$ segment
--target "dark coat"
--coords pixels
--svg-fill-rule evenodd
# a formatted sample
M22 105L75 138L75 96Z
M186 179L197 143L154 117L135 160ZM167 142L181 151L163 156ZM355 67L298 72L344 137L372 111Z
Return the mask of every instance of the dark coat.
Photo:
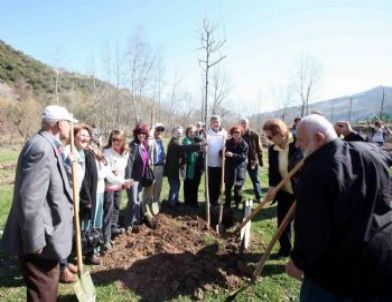
M328 143L312 153L306 158L301 174L301 179L298 189L298 197L295 221L295 243L291 257L298 268L304 271L305 276L309 278L321 287L336 293L364 298L367 294L380 297L387 292L391 296L392 264L392 209L390 199L390 184L389 167L392 163L391 156L374 144L359 142L348 143L337 139Z
M247 144L249 149L248 152L248 164L252 166L255 162L256 163L262 167L263 165L263 149L260 137L258 133L251 129L249 129L244 133L243 138Z
M274 187L283 179L279 171L279 151L274 150L274 145L269 146L269 186ZM303 154L301 150L295 146L295 139L294 142L290 143L289 146L288 170L288 171L292 170L297 163L303 158ZM291 185L295 193L299 180L299 173L296 173L291 179ZM279 200L279 199L280 190L275 198Z
M135 181L141 181L143 174L143 165L142 152L142 148L139 141L135 140L133 140L129 145L129 155L128 162L127 166L125 170L125 178L127 179L131 178ZM148 149L148 144L147 146L147 151Z
M197 143L189 145L182 145L180 138L172 137L168 145L167 152L166 161L164 169L164 175L168 177L180 179L180 169L181 171L181 175L185 175L186 161L185 156L185 152L199 151L200 147Z
M225 152L232 152L234 157L225 157L225 174L224 179L226 184L230 184L234 183L236 185L242 185L245 179L245 175L247 166L248 156L248 146L244 139L241 139L239 143L235 143L233 138L227 140L225 147Z
M92 152L85 150L85 175L82 184L80 192L80 217L86 217L91 218L95 215L92 214L95 213L96 199L97 188L98 178L97 167L95 157Z
M370 142L372 141L361 136L358 132L354 131L351 132L345 137L344 138L345 141L363 141Z

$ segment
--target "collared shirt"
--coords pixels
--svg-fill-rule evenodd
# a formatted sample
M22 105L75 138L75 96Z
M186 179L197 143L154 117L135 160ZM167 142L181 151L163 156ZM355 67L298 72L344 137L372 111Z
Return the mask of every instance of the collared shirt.
M158 138L156 140L155 138L154 151L154 165L163 165L165 160L165 152L164 147L162 141L162 139Z
M288 142L286 145L284 149L283 149L276 145L274 145L274 151L278 151L278 155L279 171L282 178L284 178L288 173L289 152L289 144L293 142L294 138L292 134L290 132L289 134ZM282 190L291 194L293 194L293 189L291 183L291 181L288 181L283 185Z

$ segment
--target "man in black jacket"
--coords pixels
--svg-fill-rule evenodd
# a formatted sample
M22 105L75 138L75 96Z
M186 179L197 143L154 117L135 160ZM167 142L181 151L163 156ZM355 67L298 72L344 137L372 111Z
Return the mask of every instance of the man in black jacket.
M246 118L242 118L240 121L241 126L244 128L244 133L243 138L248 145L249 148L248 153L248 161L247 170L251 179L253 186L256 200L261 200L261 188L259 178L259 166L262 167L263 165L263 150L262 145L259 134L253 130L249 128L249 120Z
M319 115L311 115L304 118L299 125L297 135L297 144L307 155L298 188L298 195L295 222L295 242L290 261L285 268L289 275L303 281L300 301L352 301L359 298L363 301L392 301L392 290L390 283L392 276L392 210L390 200L390 182L388 168L392 163L391 157L376 145L360 142L346 142L338 139L333 127L325 118Z

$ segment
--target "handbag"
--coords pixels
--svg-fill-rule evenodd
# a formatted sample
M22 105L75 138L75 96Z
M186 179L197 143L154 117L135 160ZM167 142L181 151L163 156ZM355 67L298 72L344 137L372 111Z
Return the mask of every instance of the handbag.
M151 186L155 178L154 175L152 168L151 169L150 165L147 165L146 168L145 174L143 175L141 180L140 182L142 186L143 187L147 187Z

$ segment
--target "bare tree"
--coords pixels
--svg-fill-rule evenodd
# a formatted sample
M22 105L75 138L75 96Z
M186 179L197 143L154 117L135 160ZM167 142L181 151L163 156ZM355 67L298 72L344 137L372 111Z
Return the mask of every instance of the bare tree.
M204 73L204 77L205 81L204 86L204 106L203 110L204 114L204 120L207 124L208 100L209 73L211 68L223 60L226 56L220 54L220 50L226 42L226 39L224 38L220 40L216 39L216 35L217 25L213 24L206 18L204 18L201 30L200 31L200 37L201 45L200 49L204 50L204 59L199 59L199 64Z
M145 40L139 31L133 38L129 44L127 55L129 63L130 89L130 94L131 108L134 118L135 123L141 123L141 106L143 98L146 97L148 85L150 85L151 79L151 73L155 58L152 48L149 43Z
M296 78L296 86L299 94L301 110L301 117L308 114L309 103L314 95L317 89L320 82L321 74L321 65L319 61L315 57L308 55L303 54L299 57L296 69L295 80Z
M154 112L156 111L158 112L157 117L158 120L161 121L161 103L162 91L164 83L164 79L163 81L165 69L164 61L161 48L160 46L156 53L156 59L154 71L155 75L154 80ZM155 105L157 105L157 110L155 110Z
M207 127L208 96L209 74L210 68L214 66L223 60L225 56L220 54L220 51L227 39L218 40L215 36L216 32L216 25L211 24L207 18L204 18L201 30L200 31L200 36L201 48L204 52L204 59L199 59L199 64L204 73L205 82L204 89L204 121ZM208 172L207 161L205 161L205 185L206 205L207 227L209 227L211 222L210 218L210 205L208 189Z
M227 109L226 99L230 92L230 88L227 82L227 78L225 73L219 68L215 68L212 77L212 95L213 97L210 111L214 114L219 114L222 118L231 112Z
M384 110L385 94L385 90L383 86L382 89L382 96L381 101L380 116L380 120L383 121L384 119Z

